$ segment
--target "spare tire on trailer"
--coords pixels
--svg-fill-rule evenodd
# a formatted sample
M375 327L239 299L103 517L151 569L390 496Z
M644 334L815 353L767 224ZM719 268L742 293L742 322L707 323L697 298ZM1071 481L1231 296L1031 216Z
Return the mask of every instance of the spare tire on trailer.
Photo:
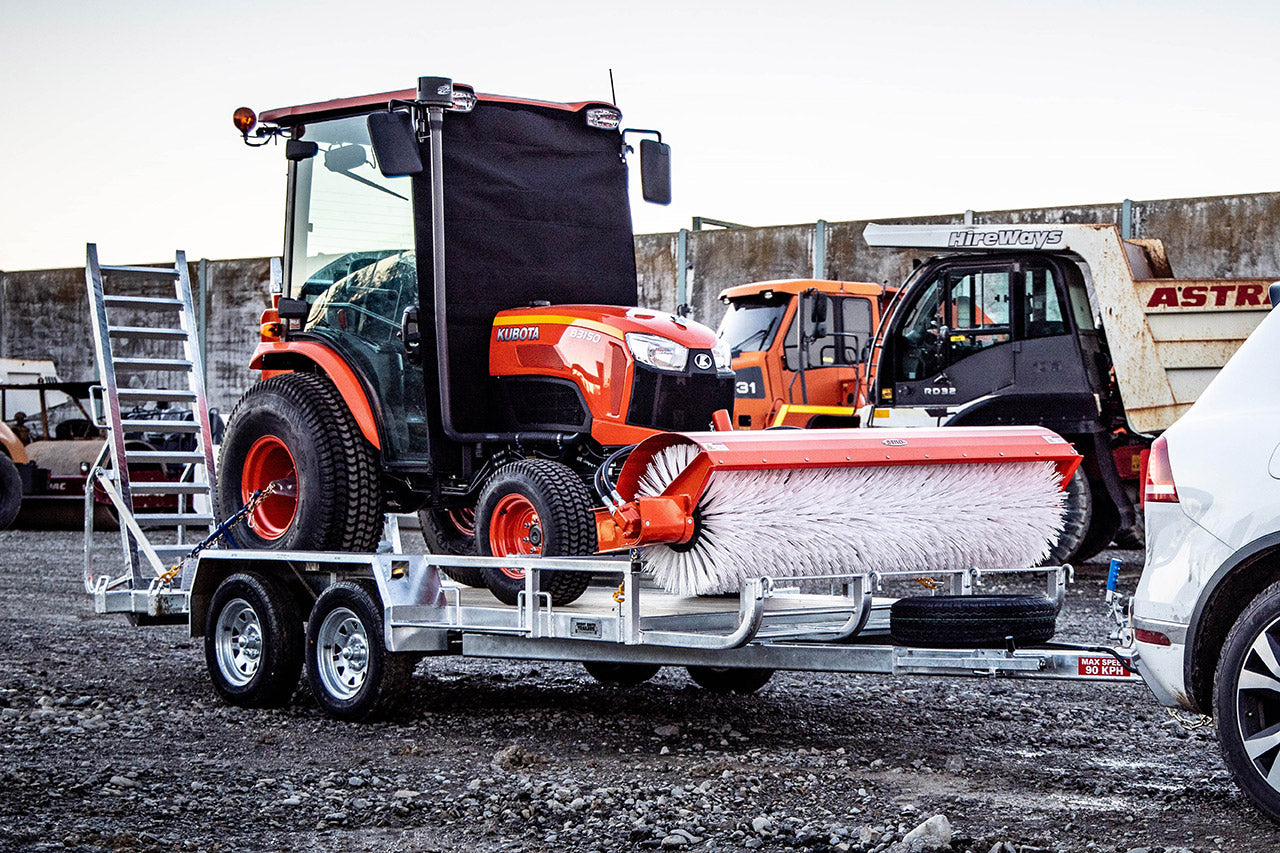
M506 556L517 555L557 557L586 556L596 553L597 544L592 497L584 481L570 468L562 463L543 459L526 459L502 466L482 489L476 508L476 543L481 556ZM589 586L591 574L583 571L547 571L540 573L540 590L550 594L553 605L560 606L576 600ZM519 568L483 569L485 583L497 598L507 604L516 604L519 593L525 588L525 572Z
M217 488L220 518L228 518L248 502L254 492L274 482L282 484L281 491L266 498L232 533L237 546L273 550L375 551L383 532L383 498L376 454L361 434L353 416L329 379L313 373L285 373L258 382L245 393L232 412L222 447Z
M1010 637L1016 645L1023 646L1046 642L1054 636L1057 606L1043 595L940 595L907 597L893 603L890 614L890 632L894 642L904 646L934 648L969 647L1002 647Z

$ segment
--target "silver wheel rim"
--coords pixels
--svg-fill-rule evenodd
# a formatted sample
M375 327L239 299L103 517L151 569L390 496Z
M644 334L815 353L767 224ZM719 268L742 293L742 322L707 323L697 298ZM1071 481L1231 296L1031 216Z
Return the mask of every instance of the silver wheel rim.
M322 622L317 637L317 661L320 678L325 690L334 697L341 700L349 700L358 694L367 680L370 657L369 639L363 623L353 611L345 607L338 607L328 613Z
M1272 789L1280 790L1280 618L1270 623L1255 639L1243 659L1237 681L1237 724L1244 749L1255 769Z
M260 666L264 647L262 625L258 615L250 603L243 599L237 598L229 602L220 612L217 623L216 654L219 669L224 678L233 686L242 687L248 684L256 675Z

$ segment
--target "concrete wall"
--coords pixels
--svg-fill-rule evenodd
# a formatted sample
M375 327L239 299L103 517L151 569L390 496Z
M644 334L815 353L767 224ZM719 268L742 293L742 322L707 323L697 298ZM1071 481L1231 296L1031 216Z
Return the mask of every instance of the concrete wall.
M1133 202L1134 236L1162 238L1176 275L1191 277L1280 277L1280 192L1240 196ZM83 268L0 273L0 356L52 359L64 380L96 379ZM694 231L687 234L688 296L694 318L715 326L724 310L716 297L722 288L749 281L812 276L816 226L808 224L745 229ZM254 377L245 366L258 339L258 316L268 303L269 264L265 258L208 262L208 370L210 403L227 412ZM827 223L824 278L897 283L910 271L913 252L868 248L861 238L866 221ZM676 307L678 235L654 234L636 237L641 303L671 311ZM1120 222L1121 204L974 213L976 223L1027 223ZM877 221L884 223L948 224L964 222L960 214ZM197 282L196 264L191 265L192 282Z
M1133 236L1162 238L1177 277L1280 277L1280 192L1237 196L1132 202ZM719 322L724 306L716 299L721 289L735 284L777 278L814 278L815 225L809 225L689 232L686 254L688 265L688 299L694 318L714 326ZM868 247L861 238L866 221L826 223L825 269L816 277L896 285L910 272L913 257L924 257L924 253ZM653 303L671 311L675 302L675 260L678 245L675 235L640 235L636 239L639 267L654 279L642 293L662 296ZM974 223L1121 223L1121 203L1070 207L984 212L974 212ZM882 224L958 224L964 222L964 213L876 221Z
M0 273L0 356L53 360L62 380L97 380L84 268ZM254 377L246 364L259 337L259 315L269 303L269 259L208 261L206 274L209 284L207 297L200 293L197 262L189 265L196 303L207 298L207 370L210 405L228 411ZM157 294L154 280L147 290L142 277L117 276L111 292ZM153 312L148 319L138 315L137 320L159 326L164 315ZM159 356L172 353L156 343L146 354ZM117 318L115 322L134 322Z

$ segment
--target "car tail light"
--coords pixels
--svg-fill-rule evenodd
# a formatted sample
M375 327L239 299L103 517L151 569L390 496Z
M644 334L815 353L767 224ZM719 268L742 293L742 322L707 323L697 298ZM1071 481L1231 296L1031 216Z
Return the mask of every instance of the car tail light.
M1166 634L1145 629L1134 629L1134 635L1136 640L1153 645L1167 646L1171 646L1171 640Z
M1179 500L1170 465L1166 439L1163 435L1154 441L1151 447L1147 465L1147 472L1144 495L1146 502L1178 502Z

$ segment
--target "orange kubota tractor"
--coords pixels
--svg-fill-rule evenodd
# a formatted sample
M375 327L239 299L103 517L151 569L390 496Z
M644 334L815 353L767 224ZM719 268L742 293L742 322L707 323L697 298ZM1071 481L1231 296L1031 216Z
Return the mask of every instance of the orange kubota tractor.
M719 296L728 307L717 332L722 344L729 348L736 377L735 426L752 430L774 426L817 427L859 427L858 408L865 405L874 376L874 363L867 357L882 315L896 290L875 283L798 279L748 283L725 289Z
M259 119L248 109L237 110L236 125L251 146L283 138L289 168L284 257L285 291L262 319L262 339L250 364L263 375L235 407L222 449L218 504L225 518L261 489L274 488L235 535L240 546L290 550L374 550L380 539L385 511L419 511L429 549L454 553L584 555L597 551L591 479L615 451L663 430L706 430L716 411L734 406L729 356L709 327L639 306L627 183L628 139L639 135L644 198L669 202L669 150L655 131L622 130L620 111L606 102L555 103L481 94L443 78L424 78L411 90L270 110ZM452 569L455 580L489 589L511 604L524 586L522 571ZM570 602L585 590L590 576L579 571L544 574L542 588L557 604Z

